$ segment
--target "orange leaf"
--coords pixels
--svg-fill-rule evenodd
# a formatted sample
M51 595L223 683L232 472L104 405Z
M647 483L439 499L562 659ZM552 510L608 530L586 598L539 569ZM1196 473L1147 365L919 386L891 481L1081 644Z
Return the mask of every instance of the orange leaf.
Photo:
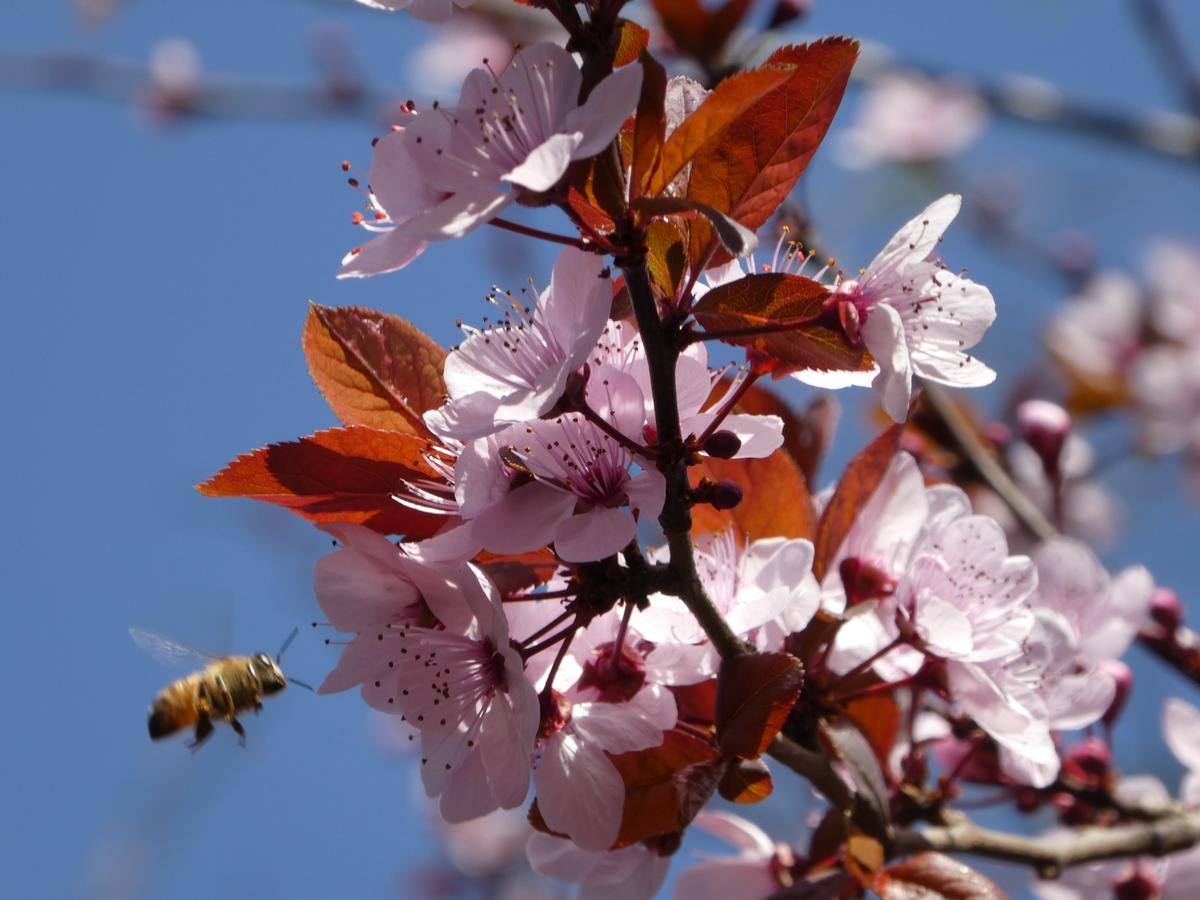
M641 91L635 117L631 158L630 199L636 199L640 196L648 178L659 158L665 136L665 108L666 74L661 64L648 53L643 53L641 59L643 74Z
M856 725L871 747L881 767L886 768L889 764L889 758L899 732L902 716L896 701L891 695L882 693L862 697L852 701L842 709L843 714Z
M782 47L768 59L767 66L790 66L793 74L785 83L751 106L726 129L720 142L710 143L695 155L687 198L707 203L725 212L752 231L760 229L788 195L822 141L838 109L858 53L858 42L844 38L829 38L807 45ZM703 223L694 228L693 251L701 251L709 233Z
M761 760L736 760L727 767L720 781L718 790L723 798L739 804L751 804L759 802L769 796L773 790L772 778L768 766Z
M445 517L420 513L396 502L392 497L406 479L439 479L421 456L427 445L423 439L404 433L356 426L322 431L296 441L269 445L239 457L197 488L204 495L214 497L246 497L279 505L315 522L353 522L387 534L403 534L416 539L431 536L447 523Z
M712 60L722 49L750 6L750 0L729 0L714 12L710 12L697 0L652 0L652 4L659 16L664 28L680 52L693 57L702 62Z
M650 34L648 30L632 21L621 19L613 63L614 68L621 67L635 62L648 45Z
M762 653L743 655L722 660L719 671L717 701L717 727L718 743L725 755L753 759L762 755L783 725L802 688L804 677L803 667L799 660L786 653Z
M651 196L657 196L691 160L709 146L723 141L726 130L740 115L789 78L793 70L787 67L772 66L742 72L719 83L699 107L672 133L663 146L659 166L652 176L646 193Z
M882 432L849 463L819 521L815 541L814 574L818 580L823 579L827 568L856 520L859 513L879 485L892 459L898 451L904 425L896 424Z
M851 346L836 323L823 316L824 304L830 293L828 288L815 280L792 274L768 273L752 275L719 286L706 293L694 307L693 314L706 331L716 333L762 329L766 332L721 337L724 342L749 348L770 361L774 377L805 369L857 371L871 367L870 357L864 350Z
M647 266L652 280L669 297L673 298L677 296L679 287L687 267L686 249L684 239L678 228L672 222L657 220L651 222L646 228Z
M884 900L1001 900L1005 895L997 885L985 876L961 862L936 852L925 852L884 869L878 873L871 887Z
M336 415L347 425L360 425L424 436L429 434L420 416L427 410L440 406L447 392L441 375L446 352L408 321L393 315L354 307L334 308L311 304L302 342L312 377Z
M698 534L724 530L731 525L736 535L746 542L767 537L812 538L816 530L816 519L808 487L798 467L785 450L781 449L767 457L759 459L730 459L704 458L701 464L692 469L694 481L704 476L714 481L731 480L743 487L744 495L742 502L730 510L719 511L706 504L693 507L693 531Z
M680 731L671 731L664 734L664 741L660 746L610 757L625 783L626 795L618 847L656 836L684 830L694 813L695 797L689 784L689 769L710 766L719 759L719 754L707 743Z

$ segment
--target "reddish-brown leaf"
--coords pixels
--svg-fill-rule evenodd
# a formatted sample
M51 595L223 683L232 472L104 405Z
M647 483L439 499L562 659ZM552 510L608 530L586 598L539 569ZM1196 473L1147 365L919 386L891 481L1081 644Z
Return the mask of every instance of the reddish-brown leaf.
M676 701L678 720L706 727L715 721L717 686L717 679L713 678L698 684L671 688Z
M511 594L527 590L545 583L561 568L561 564L549 548L515 555L498 555L483 551L475 557L475 561L486 573L502 594Z
M658 195L688 163L708 146L722 141L727 129L740 115L787 80L794 71L790 67L770 66L740 73L720 82L704 101L671 135L663 145L658 168L653 172L646 193L651 196Z
M356 307L334 308L311 304L304 331L303 346L312 377L337 416L347 425L359 425L425 436L429 434L420 415L442 404L446 393L442 372L446 352L408 321L392 315Z
M825 572L860 512L877 488L898 448L904 425L896 424L883 431L854 458L846 468L819 521L815 541L814 574L819 581L824 578Z
M719 784L719 791L722 797L735 803L744 804L751 804L759 802L769 796L773 790L773 784L769 768L760 758L756 760L736 760L731 762L726 769Z
M816 529L816 518L809 489L799 469L786 451L782 448L764 459L727 459L706 458L691 470L693 481L706 477L713 481L731 480L742 486L744 494L742 502L730 510L719 511L705 503L693 507L693 531L698 534L724 530L732 526L736 535L746 541L770 537L803 538L812 539Z
M647 267L652 280L668 297L676 297L681 282L687 268L686 244L683 236L673 222L659 220L651 222L646 229Z
M657 164L664 140L665 130L665 108L666 74L661 64L648 53L642 52L641 59L643 78L641 91L635 117L631 157L630 199L637 199L642 193L650 174Z
M574 163L567 174L568 191L567 202L576 213L593 229L607 233L615 229L614 218L624 210L624 175L617 170L612 154L603 153L594 157Z
M269 445L239 457L197 488L202 494L215 497L245 497L277 504L315 522L348 522L361 524L381 533L406 535L413 538L429 537L445 525L446 518L420 513L396 502L393 497L406 479L439 479L423 458L426 440L401 432L356 426L322 431L292 442Z
M744 654L722 660L719 671L717 701L717 743L726 755L752 759L762 755L783 725L802 688L804 677L803 667L799 660L785 653Z
M624 66L636 61L649 44L650 32L639 24L621 18L619 22L619 29L613 63L614 68Z
M851 702L842 709L843 714L857 726L871 747L881 767L886 767L900 728L902 715L895 700L891 695L882 693L862 697Z
M858 42L844 38L830 38L807 45L782 47L769 58L767 65L794 67L790 79L749 108L725 130L720 142L710 143L695 155L688 196L720 209L752 231L761 228L788 195L822 141L839 106L858 52ZM699 252L710 233L702 222L693 227L693 252Z
M819 282L802 276L780 273L753 274L708 291L693 308L694 315L705 331L718 333L749 329L783 329L766 333L721 337L724 342L749 348L769 362L774 378L803 369L862 371L872 366L869 354L851 345L835 322L822 312L831 291Z
M925 852L884 869L877 874L872 889L884 900L1000 900L1006 896L997 885L985 876L960 861L936 852Z
M626 795L618 847L659 835L680 831L687 826L695 799L689 771L695 767L708 767L719 758L718 752L705 742L680 731L664 733L664 742L658 747L610 757L625 783Z

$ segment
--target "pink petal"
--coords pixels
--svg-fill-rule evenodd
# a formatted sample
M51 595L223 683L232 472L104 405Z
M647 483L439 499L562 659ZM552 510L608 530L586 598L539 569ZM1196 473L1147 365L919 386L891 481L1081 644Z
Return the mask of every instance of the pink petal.
M572 247L566 247L556 258L549 288L539 300L539 307L549 329L562 348L567 351L567 365L572 371L580 366L595 346L605 328L612 302L612 282L601 274L605 271L604 258Z
M491 187L485 184L472 189L463 189L453 194L424 214L413 220L410 225L420 236L433 241L461 237L499 215L509 205L516 200L512 193Z
M503 181L512 183L536 193L541 193L555 186L565 173L583 136L578 133L553 135L535 149L517 166L501 177Z
M894 236L868 267L861 281L866 284L878 278L895 279L902 276L915 265L924 262L936 247L946 229L956 216L961 206L961 195L948 194L936 201L903 226Z
M880 370L872 383L887 414L896 422L906 422L912 391L912 373L902 320L898 312L886 304L879 304L871 309L862 328L862 338Z
M665 501L665 476L656 468L647 468L637 475L625 486L625 493L632 507L638 510L643 517L657 518Z
M606 77L595 87L581 108L570 111L566 120L568 129L582 132L582 141L575 150L572 159L584 159L600 153L614 138L627 118L633 113L638 101L643 75L640 64L636 63L619 68Z
M443 818L450 823L462 823L485 815L497 809L497 801L493 798L483 766L481 751L477 749L466 757L459 769L454 773L440 797L439 808Z
M567 732L560 732L545 741L542 761L534 772L538 806L547 825L554 831L568 835L578 846L586 850L604 851L610 848L618 836L625 796L624 784L614 765L600 749Z
M397 618L407 609L414 609L419 599L418 591L407 576L405 564L396 546L382 536L361 526L343 524L323 528L343 543L343 547L319 560L315 567L315 592L323 613L338 630L349 632Z
M618 552L630 542L636 534L636 523L629 510L595 507L587 511L570 516L562 520L554 535L553 541L557 554L566 562L587 562L602 559Z
M1191 771L1200 771L1200 709L1179 698L1169 698L1166 703L1163 714L1162 724L1164 739L1169 748L1179 761Z
M663 732L672 728L676 723L677 710L673 694L662 685L646 685L630 700L624 703L597 702L576 704L573 710L573 725L581 741L586 741L610 753L618 754L660 746Z
M515 808L523 803L528 790L532 754L536 730L523 729L512 708L504 697L497 696L493 699L483 721L480 732L480 750L492 795L502 808ZM531 693L533 688L521 676L521 681Z
M757 825L739 816L723 811L704 810L697 815L693 824L705 831L723 840L739 850L742 854L768 858L775 853L775 842Z
M768 859L735 859L706 860L693 865L682 872L676 882L674 896L675 900L764 900L780 892L780 882L771 872Z
M486 549L501 554L521 553L542 548L550 544L564 519L570 516L577 499L572 495L537 482L531 482L515 489L474 519L474 533Z
M361 278L403 269L426 249L428 242L415 233L414 229L399 226L372 239L343 258L342 265L337 274L338 278Z

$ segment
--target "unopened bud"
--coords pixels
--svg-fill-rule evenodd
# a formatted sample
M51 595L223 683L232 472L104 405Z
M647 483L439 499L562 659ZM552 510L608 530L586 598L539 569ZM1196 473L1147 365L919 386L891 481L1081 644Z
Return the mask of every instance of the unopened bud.
M1177 594L1169 588L1160 588L1155 591L1152 599L1150 609L1150 618L1168 632L1173 634L1182 624L1184 619L1184 607Z
M1106 785L1112 770L1112 756L1108 745L1101 740L1093 737L1087 739L1067 752L1063 759L1062 771L1064 776L1078 782L1083 787L1090 789L1103 789Z
M861 317L857 307L852 300L846 300L839 303L837 309L839 322L847 338L852 345L857 346L861 344Z
M1132 690L1134 678L1133 673L1129 666L1119 660L1104 660L1099 668L1113 679L1115 686L1115 692L1114 697L1108 709L1102 717L1103 724L1108 727L1112 727L1124 709Z
M867 560L857 557L847 557L839 564L839 573L847 599L847 606L853 606L869 600L882 599L892 594L897 581L887 573Z
M1036 811L1041 807L1042 799L1040 792L1035 789L1027 787L1019 787L1015 793L1015 802L1017 810L1023 813L1031 813Z
M1070 433L1072 424L1070 416L1065 409L1048 401L1035 399L1021 403L1016 412L1018 429L1022 438L1038 455L1048 476L1056 480L1060 472L1060 462L1063 448Z
M741 439L734 433L728 430L717 430L704 441L702 450L709 456L722 459L731 459L738 453L742 445Z
M1114 900L1150 900L1163 896L1163 887L1156 873L1146 867L1135 862L1132 871L1123 873L1114 882L1112 886Z
M738 483L731 480L723 480L713 484L708 497L708 501L716 510L725 510L735 508L743 499L743 489Z

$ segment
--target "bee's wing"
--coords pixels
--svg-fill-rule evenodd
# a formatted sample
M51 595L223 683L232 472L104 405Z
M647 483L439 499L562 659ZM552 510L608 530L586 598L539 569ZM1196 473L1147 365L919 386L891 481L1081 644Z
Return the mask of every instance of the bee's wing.
M206 666L218 658L171 640L160 634L131 627L128 632L137 646L150 656L163 664L176 668L189 669Z

